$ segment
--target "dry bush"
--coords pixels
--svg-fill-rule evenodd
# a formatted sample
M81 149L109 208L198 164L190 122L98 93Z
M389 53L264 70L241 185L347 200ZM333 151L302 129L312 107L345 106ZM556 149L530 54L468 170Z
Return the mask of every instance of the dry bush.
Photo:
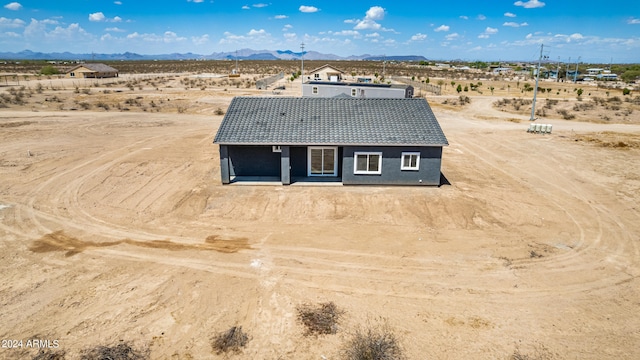
M551 352L543 345L537 344L534 349L533 354L529 354L523 353L517 346L514 352L509 358L509 360L551 360L554 358Z
M556 111L562 116L563 119L567 120L571 120L575 118L575 116L574 114L570 114L567 110L563 109L560 109Z
M402 349L397 338L387 325L384 325L376 327L356 330L351 339L343 346L342 353L343 357L348 360L396 360L405 359Z
M248 335L242 331L242 326L234 326L228 330L220 333L212 339L212 346L218 355L219 354L230 351L239 352L241 348L245 346L249 339Z
M340 309L332 302L318 304L315 306L308 304L303 304L297 307L298 320L301 321L306 328L306 335L319 334L335 334L338 329L338 325L345 312L344 310Z
M150 358L150 351L148 348L142 350L136 349L130 344L126 342L122 342L117 345L111 346L98 346L91 349L87 349L83 350L80 359L83 360L144 360Z
M51 350L47 349L48 350L40 350L37 355L32 358L32 360L65 360L65 358L66 352L62 350L58 351Z
M223 115L225 114L224 109L223 111L220 107L216 109L214 113L216 115Z

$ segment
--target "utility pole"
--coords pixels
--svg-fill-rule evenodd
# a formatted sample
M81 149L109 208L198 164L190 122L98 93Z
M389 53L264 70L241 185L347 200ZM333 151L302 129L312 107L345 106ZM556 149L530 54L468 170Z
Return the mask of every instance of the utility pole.
M305 45L303 41L301 44L301 58L302 62L301 69L301 82L303 85L304 81L304 45Z
M574 83L578 82L577 81L578 65L580 61L581 57L579 56L577 61L576 64L576 69L574 73Z
M558 57L557 69L556 74L556 82L559 82L559 77L560 61L560 57Z
M534 91L530 121L534 121L535 119L535 109L536 101L538 86L540 71L541 62L543 55L543 44L541 44L540 54L537 69L535 86Z

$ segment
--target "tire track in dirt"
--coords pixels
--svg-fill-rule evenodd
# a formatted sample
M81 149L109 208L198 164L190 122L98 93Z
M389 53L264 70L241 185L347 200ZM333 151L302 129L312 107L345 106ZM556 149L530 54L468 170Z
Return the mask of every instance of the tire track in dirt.
M561 254L553 254L542 259L513 260L513 265L518 268L535 266L538 271L540 267L551 275L570 271L579 273L594 270L607 260L605 254L609 253L602 243L604 224L600 211L587 199L583 197L575 185L554 169L543 163L539 164L540 168L545 168L550 173L555 173L554 181L547 180L538 175L532 173L522 174L516 166L496 166L495 163L507 164L509 163L503 154L509 151L516 152L525 159L527 154L522 151L517 150L517 145L512 141L504 140L510 146L504 146L499 150L489 151L485 145L474 140L467 138L463 144L474 150L473 156L520 184L522 179L535 180L535 182L528 181L524 182L528 184L534 183L540 185L527 185L531 191L535 192L544 189L545 199L564 212L578 228L581 234L579 243L572 247L574 251L567 251ZM570 289L577 291L614 286L619 282L618 275L613 278L595 278L576 286L568 287L564 284L559 283L545 291L561 292L565 293ZM579 214L572 214L571 206L564 205L565 202L570 204L577 201L591 210L591 216L586 218L582 217L578 220ZM620 232L615 228L607 227L608 231L612 233L609 238L621 238L631 240L625 232ZM623 245L619 241L616 256L622 256ZM626 279L637 276L624 273ZM560 180L566 186L559 185Z

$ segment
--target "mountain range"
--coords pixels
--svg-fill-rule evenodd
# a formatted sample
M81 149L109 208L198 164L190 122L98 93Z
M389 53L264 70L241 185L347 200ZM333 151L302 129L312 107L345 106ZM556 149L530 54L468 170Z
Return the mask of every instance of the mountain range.
M325 54L313 51L303 52L294 52L290 50L264 50L242 49L232 52L218 52L207 55L188 53L177 53L153 55L143 55L129 52L121 53L86 53L80 54L68 52L55 52L51 53L35 52L30 50L26 50L19 52L0 52L0 59L11 60L130 60L239 60L299 60L304 56L304 60L368 60L419 61L428 60L423 56L412 55L404 56L394 56L372 55L366 54L357 56L355 55L344 57L332 54Z

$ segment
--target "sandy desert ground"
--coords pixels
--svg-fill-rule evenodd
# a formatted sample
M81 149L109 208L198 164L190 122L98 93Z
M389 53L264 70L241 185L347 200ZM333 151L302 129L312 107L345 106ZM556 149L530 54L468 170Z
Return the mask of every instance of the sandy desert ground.
M217 148L211 141L223 117L213 110L226 107L233 94L251 94L257 91L241 89L191 97L196 112L73 111L48 107L0 109L0 340L23 340L23 348L0 348L0 359L33 358L39 350L25 346L29 339L54 341L59 346L46 352L65 352L67 359L76 359L88 348L125 342L149 351L152 359L340 359L340 350L357 328L385 323L398 338L408 359L555 359L640 359L640 124L580 122L551 117L543 121L554 125L552 135L527 134L528 119L493 108L494 96L477 96L462 109L441 105L443 97L428 97L451 145L444 149L442 173L449 183L438 187L316 186L221 186ZM307 336L295 313L298 306L332 301L346 313L335 335ZM241 326L251 339L240 353L216 354L211 345L212 336L233 326Z

